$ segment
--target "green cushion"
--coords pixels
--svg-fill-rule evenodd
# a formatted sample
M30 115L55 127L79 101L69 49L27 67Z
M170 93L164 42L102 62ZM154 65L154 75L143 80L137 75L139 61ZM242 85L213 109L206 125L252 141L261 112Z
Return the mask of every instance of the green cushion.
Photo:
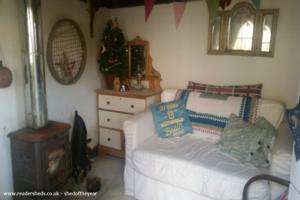
M166 103L159 104L155 104L151 106L151 109L153 116L155 126L159 135L159 137L165 138L172 137L179 137L189 133L193 133L193 131L188 115L186 108L185 110L185 105L183 101L177 100L179 101L174 101Z
M248 162L259 168L262 167L269 167L269 155L271 151L272 143L273 139L277 133L276 129L263 117L258 117L255 125L250 124L244 121L240 118L233 114L229 118L228 122L224 130L218 145L217 145L220 150L224 152L229 154L238 159L243 163Z

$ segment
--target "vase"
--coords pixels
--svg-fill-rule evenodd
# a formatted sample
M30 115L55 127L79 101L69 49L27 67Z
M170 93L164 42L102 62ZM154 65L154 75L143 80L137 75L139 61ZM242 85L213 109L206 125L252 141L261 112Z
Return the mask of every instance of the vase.
M109 75L105 75L106 88L109 89L114 89L114 83L115 75L113 74L107 74Z

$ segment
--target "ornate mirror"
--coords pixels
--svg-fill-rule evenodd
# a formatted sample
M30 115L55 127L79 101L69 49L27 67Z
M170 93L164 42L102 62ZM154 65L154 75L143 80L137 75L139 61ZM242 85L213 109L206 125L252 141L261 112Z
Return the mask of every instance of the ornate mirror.
M83 72L85 67L87 54L85 42L83 34L77 23L72 20L68 19L62 19L57 22L53 27L49 35L47 47L47 63L50 71L55 80L62 84L67 85L76 83L81 76Z
M218 12L216 16L210 22L209 30L208 49L208 54L229 54L240 55L263 56L274 56L274 46L278 13L278 9L255 9L250 3L242 2L237 4L230 10Z
M252 47L253 42L254 32L255 17L255 13L252 8L247 6L249 4L244 4L246 5L238 7L232 11L231 15L228 16L228 25L227 30L228 34L227 41L227 49L232 50L251 51L253 46Z
M146 41L142 40L138 35L134 40L128 42L128 46L129 64L129 77L134 77L139 73L141 73L145 79L146 74L146 70L148 69L147 63L149 52L149 45L148 41Z
M132 40L128 42L128 56L129 76L130 82L134 84L136 82L137 78L138 77L142 79L143 85L144 88L157 89L161 89L160 84L161 78L160 73L153 68L152 63L152 59L150 55L150 50L148 41L142 39L141 37L137 36Z

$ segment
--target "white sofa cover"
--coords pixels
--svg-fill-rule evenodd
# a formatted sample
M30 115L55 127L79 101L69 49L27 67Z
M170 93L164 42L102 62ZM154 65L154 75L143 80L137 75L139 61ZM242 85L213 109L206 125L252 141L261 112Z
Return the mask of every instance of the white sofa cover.
M244 185L248 179L255 175L262 173L271 173L268 169L258 169L249 164L242 164L234 158L221 152L212 144L207 143L192 135L179 138L162 139L158 137L154 125L151 110L140 113L125 121L124 128L126 143L126 161L124 173L125 193L140 200L203 200L216 199L233 200L242 198L242 192ZM268 183L263 180L252 185L249 191L250 199L270 199L270 187ZM167 102L173 91L168 90L162 93L162 101ZM285 158L289 158L284 162L290 162L291 157L285 155L291 155L291 148L284 151ZM283 138L281 142L290 142L289 135L283 132ZM276 174L276 167L271 167L273 174L277 175L284 172L281 167L281 172ZM280 163L280 156L282 153L277 153L277 161L273 163ZM280 148L276 147L277 152L280 152ZM289 169L286 170L285 175L289 173Z

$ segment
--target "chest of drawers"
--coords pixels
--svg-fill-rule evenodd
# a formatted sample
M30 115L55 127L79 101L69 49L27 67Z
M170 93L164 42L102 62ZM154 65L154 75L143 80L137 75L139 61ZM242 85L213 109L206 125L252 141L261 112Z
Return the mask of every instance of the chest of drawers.
M98 151L100 155L111 155L120 157L124 157L124 137L122 129L123 123L126 119L135 114L144 110L152 104L160 101L160 91L156 90L145 89L140 91L132 90L125 92L121 92L110 90L97 90L97 104L98 115L99 137L99 146Z

